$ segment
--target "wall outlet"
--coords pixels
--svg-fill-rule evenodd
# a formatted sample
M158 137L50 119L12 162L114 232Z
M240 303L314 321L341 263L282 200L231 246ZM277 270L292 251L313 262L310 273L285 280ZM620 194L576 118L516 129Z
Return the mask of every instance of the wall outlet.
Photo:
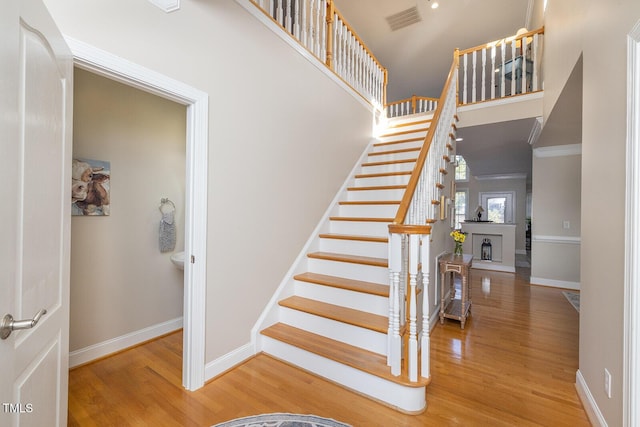
M566 229L570 229L570 221L566 220L564 221L563 222L563 228Z
M611 375L607 369L605 367L604 374L604 384L605 392L608 398L611 398L611 390L612 380Z

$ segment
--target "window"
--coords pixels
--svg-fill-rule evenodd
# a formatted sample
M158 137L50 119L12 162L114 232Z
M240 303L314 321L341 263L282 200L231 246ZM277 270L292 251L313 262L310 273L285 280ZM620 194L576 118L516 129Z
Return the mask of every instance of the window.
M455 158L456 159L455 178L456 181L468 181L468 168L465 159L460 155L456 155Z
M514 210L515 192L482 192L480 195L480 203L484 210L483 218L496 223L514 223Z
M467 200L467 190L458 190L455 194L455 228L460 229L462 225L466 218L467 206L468 205Z

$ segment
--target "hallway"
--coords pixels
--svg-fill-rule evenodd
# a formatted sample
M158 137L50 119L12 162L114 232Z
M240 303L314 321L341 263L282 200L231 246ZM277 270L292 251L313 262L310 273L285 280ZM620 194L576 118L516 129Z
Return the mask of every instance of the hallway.
M260 355L209 382L201 389L190 394L181 387L181 333L176 333L97 362L72 370L70 374L69 426L135 425L174 426L206 426L237 417L269 412L313 413L358 426L438 426L451 425L480 426L589 426L574 386L578 360L578 314L558 289L528 285L527 270L519 268L516 274L472 270L471 279L472 313L463 331L455 320L435 325L431 337L432 361L432 382L427 391L428 409L422 414L415 416L400 413L265 355Z

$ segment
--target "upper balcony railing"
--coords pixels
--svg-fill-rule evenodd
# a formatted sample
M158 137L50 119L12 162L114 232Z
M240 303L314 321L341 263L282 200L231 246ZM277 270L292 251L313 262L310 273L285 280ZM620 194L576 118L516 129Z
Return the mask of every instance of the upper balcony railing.
M386 101L387 72L336 8L331 0L250 0L268 16L280 25L305 48L375 107L382 108Z
M542 90L542 53L544 28L532 31L521 31L516 35L460 51L456 49L454 55L458 62L458 106L500 99L536 92ZM433 111L437 108L437 99L414 96L413 97L385 104L385 111L388 118Z

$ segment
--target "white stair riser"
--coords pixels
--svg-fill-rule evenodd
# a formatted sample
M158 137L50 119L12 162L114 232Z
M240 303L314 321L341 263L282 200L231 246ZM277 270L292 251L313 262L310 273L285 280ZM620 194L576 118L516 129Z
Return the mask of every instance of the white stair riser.
M296 282L295 294L302 297L327 303L346 307L383 316L388 316L389 312L389 302L387 297L374 295L327 286L305 282Z
M398 200L402 200L405 190L404 188L400 189L387 189L365 190L349 190L347 193L347 200L352 201L375 201Z
M425 387L408 387L393 383L350 367L273 339L262 336L260 348L266 353L342 385L357 392L388 404L410 413L420 413L426 408L426 392Z
M404 163L398 163L382 165L370 166L362 166L359 173L365 174L380 173L405 172L412 172L415 165L415 161Z
M386 355L387 335L359 327L292 309L280 307L280 322L323 336L379 354Z
M393 161L407 159L413 159L418 157L419 151L415 151L401 152L397 153L369 155L367 158L367 162L374 162Z
M322 259L308 258L308 270L311 272L357 280L367 281L376 283L385 284L389 282L389 275L388 268L344 262L332 261Z
M378 152L399 149L417 148L421 148L424 142L424 135L413 135L403 138L399 138L398 141L405 141L403 142L397 142L393 144L379 145L374 145L371 152ZM420 138L419 140L411 141L406 141L409 139L413 139L416 138ZM392 142L390 141L383 141L386 142Z
M388 236L388 227L389 223L385 222L369 221L352 221L330 220L330 229L332 233L345 234L365 235L370 236Z
M393 185L406 185L409 181L410 175L394 175L392 176L371 177L365 178L356 178L354 186L357 187L382 186Z
M388 257L388 246L386 242L376 242L352 240L328 238L322 238L320 241L320 251L327 252L371 257L386 258Z
M354 217L385 218L394 218L399 208L399 204L362 205L347 205L339 205L339 216L346 217Z

